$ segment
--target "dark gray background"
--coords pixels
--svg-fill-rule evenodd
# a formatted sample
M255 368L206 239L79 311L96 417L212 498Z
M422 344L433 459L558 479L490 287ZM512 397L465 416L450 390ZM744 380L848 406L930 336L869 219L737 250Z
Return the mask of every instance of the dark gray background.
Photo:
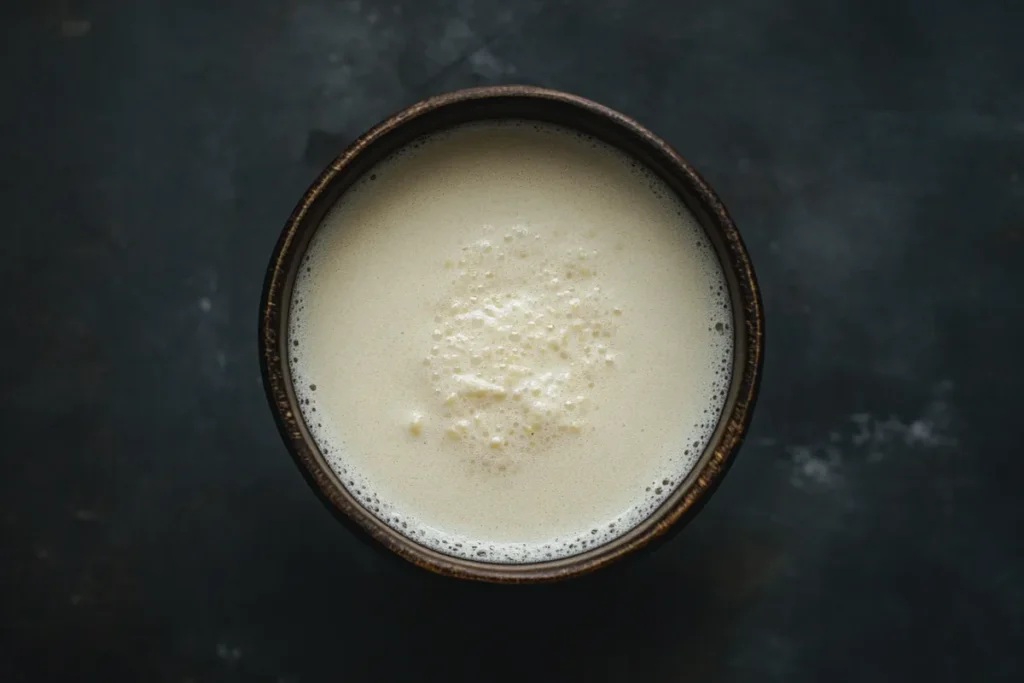
M0 681L228 681L419 680L418 668L460 679L735 681L987 681L1024 679L1024 568L1020 398L1024 227L1024 3L872 0L565 1L369 0L8 2L3 2L0 48L4 291L0 483ZM631 114L675 145L719 191L743 232L763 285L769 340L761 398L748 442L721 489L693 524L658 553L570 584L520 589L450 582L386 561L339 526L310 492L280 442L262 392L256 352L257 307L264 269L279 229L306 185L349 140L390 112L440 90L498 82L524 82L571 90Z

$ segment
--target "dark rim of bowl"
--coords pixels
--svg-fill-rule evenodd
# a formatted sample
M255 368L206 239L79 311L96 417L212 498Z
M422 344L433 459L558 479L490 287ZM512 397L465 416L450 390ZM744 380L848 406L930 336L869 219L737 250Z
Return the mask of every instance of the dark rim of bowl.
M549 581L577 576L593 571L667 536L670 527L677 531L698 511L723 478L749 426L760 380L764 339L763 309L755 274L741 236L719 198L695 170L664 141L625 115L576 95L532 86L512 85L461 90L432 97L400 111L365 133L348 147L314 181L292 213L276 245L265 277L259 323L260 360L266 394L280 431L291 454L308 482L337 517L356 533L373 539L389 550L419 566L447 576L508 583ZM729 390L716 428L696 465L670 496L640 524L609 542L574 555L541 562L509 564L476 561L443 554L406 537L377 518L348 492L316 446L303 420L291 382L287 344L287 325L292 283L308 242L325 213L343 191L379 160L418 137L464 123L493 119L525 119L551 122L592 135L625 151L662 177L694 213L714 247L725 272L733 314L734 356Z

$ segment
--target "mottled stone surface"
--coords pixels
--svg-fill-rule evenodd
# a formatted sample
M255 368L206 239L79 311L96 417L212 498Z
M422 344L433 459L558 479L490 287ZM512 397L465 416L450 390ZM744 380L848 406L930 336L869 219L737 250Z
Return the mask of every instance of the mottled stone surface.
M225 681L417 680L416 666L458 679L780 681L1014 681L1024 679L1024 506L1019 438L1024 234L1024 3L939 0L526 1L406 0L402 2L13 0L0 7L3 177L0 205L8 212L0 280L4 290L0 489L0 680ZM631 114L673 143L717 188L743 231L762 284L769 330L764 383L750 439L721 488L692 526L654 554L570 584L525 588L461 584L411 570L361 544L324 511L284 451L263 397L256 357L256 318L264 268L281 225L308 182L351 138L393 110L443 89L513 80L575 91Z

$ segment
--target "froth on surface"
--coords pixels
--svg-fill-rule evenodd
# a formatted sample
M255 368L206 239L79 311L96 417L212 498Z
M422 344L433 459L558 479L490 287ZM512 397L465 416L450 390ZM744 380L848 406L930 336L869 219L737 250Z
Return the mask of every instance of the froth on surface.
M419 140L368 171L331 210L308 247L296 279L289 323L289 362L303 417L325 457L349 491L382 521L413 540L451 555L492 562L533 562L581 553L627 532L658 507L693 467L717 423L730 378L733 337L730 306L720 265L697 222L663 182L618 151L589 137L553 126L515 121L464 126Z

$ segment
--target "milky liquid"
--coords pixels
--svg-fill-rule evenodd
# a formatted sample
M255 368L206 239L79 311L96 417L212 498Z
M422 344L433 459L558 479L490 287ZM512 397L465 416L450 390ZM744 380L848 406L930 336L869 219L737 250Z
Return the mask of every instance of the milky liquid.
M468 125L423 139L373 168L331 210L311 242L296 279L289 325L289 360L304 419L333 469L364 506L387 524L416 541L449 554L490 562L530 562L581 553L628 531L654 510L693 467L719 418L729 380L732 357L731 311L720 264L696 220L662 182L612 147L559 127L523 122Z

